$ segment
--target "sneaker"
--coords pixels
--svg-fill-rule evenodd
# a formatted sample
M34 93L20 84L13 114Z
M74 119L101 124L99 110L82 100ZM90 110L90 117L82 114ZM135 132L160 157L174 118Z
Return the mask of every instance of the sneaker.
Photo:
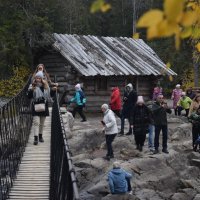
M110 156L104 156L103 159L106 159L104 160L110 161Z
M84 119L79 122L86 122L88 120Z
M133 195L133 191L131 191L127 192L131 195Z
M141 146L139 146L139 151L142 152L143 151L143 147Z
M163 149L162 152L168 154L169 154L169 151L167 149Z
M126 135L132 135L132 132L127 132Z
M159 152L158 148L157 150L156 148L153 153L154 154L158 154Z
M34 141L33 143L34 145L38 145L38 141Z

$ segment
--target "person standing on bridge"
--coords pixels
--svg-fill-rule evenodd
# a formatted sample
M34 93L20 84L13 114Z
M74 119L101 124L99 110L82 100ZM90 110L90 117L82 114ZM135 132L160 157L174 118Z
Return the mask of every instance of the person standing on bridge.
M38 143L38 135L39 137L39 142L44 142L43 135L43 129L46 116L49 116L48 104L48 100L50 97L50 96L54 94L54 92L57 88L55 87L54 86L50 92L50 89L47 82L43 79L44 77L43 73L40 71L35 74L33 82L29 87L28 90L28 97L33 99L32 104L33 125L34 127L34 143L32 144L37 145Z
M33 72L32 81L33 81L37 72L41 71L43 74L43 78L49 85L50 86L54 87L52 86L58 87L58 83L55 83L51 81L50 77L45 68L44 64L38 64L38 65L34 73Z

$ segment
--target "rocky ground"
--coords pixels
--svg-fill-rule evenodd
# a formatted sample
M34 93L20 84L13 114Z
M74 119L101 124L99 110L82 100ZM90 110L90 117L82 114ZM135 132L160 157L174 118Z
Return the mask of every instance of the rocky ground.
M73 155L73 162L75 166L81 200L129 200L127 199L148 200L200 200L200 161L200 154L192 151L191 144L191 124L187 122L186 118L182 117L177 118L173 115L168 115L169 127L169 154L162 153L154 155L149 151L147 141L147 139L142 153L135 149L134 136L116 137L113 143L115 158L110 161L107 161L102 158L106 153L105 146L105 140L101 124L102 114L88 116L88 122L81 123L79 118L75 119L75 124L73 130L68 139ZM134 195L111 195L109 189L107 179L107 173L112 167L113 162L117 160L119 161L124 169L134 174L132 181ZM118 125L120 125L120 121L118 118Z

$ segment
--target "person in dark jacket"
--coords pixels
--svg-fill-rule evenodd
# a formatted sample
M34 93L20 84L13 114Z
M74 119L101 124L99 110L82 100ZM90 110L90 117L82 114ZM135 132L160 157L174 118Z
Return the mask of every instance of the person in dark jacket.
M132 175L124 170L120 168L120 163L116 161L116 162L113 163L113 168L108 174L108 179L110 190L112 194L126 194L124 193L129 192L129 194L132 194L132 190L130 180L132 177Z
M155 149L154 154L160 153L159 152L159 138L160 132L162 129L163 139L162 148L162 152L169 154L167 153L169 153L167 149L168 130L167 123L167 113L170 113L171 115L171 109L169 109L166 102L164 102L164 98L163 95L159 95L156 100L152 107L154 123L155 125L155 132L154 145Z
M189 87L186 91L186 97L187 95L190 99L194 99L195 95L196 96L192 89L192 87Z
M53 87L51 91L50 90L50 89L47 82L43 79L43 73L39 71L39 72L36 73L33 81L31 85L29 86L28 91L28 97L33 99L32 104L33 125L34 127L34 143L32 144L37 145L38 143L38 134L39 136L39 142L44 142L43 135L43 129L46 116L49 116L48 104L48 100L49 100L51 96L53 96L57 87ZM38 110L38 106L40 106L40 110Z
M144 104L144 101L142 96L138 96L138 99L136 104L134 108L133 109L131 116L131 125L133 129L134 137L135 135L135 140L137 147L138 150L141 151L143 150L144 143L146 138L146 134L148 133L148 128L151 123L153 119L152 118L151 112L148 107Z
M200 138L200 105L199 108L191 114L188 118L189 122L193 123L192 124L192 140L193 150L196 151L197 151L198 141L199 136Z
M123 104L121 116L121 132L119 133L120 137L122 135L124 135L124 127L125 119L128 119L129 121L129 130L127 134L125 135L131 135L132 133L132 129L130 123L130 115L132 111L134 106L135 106L137 99L137 93L133 88L132 84L130 82L125 88L124 94L123 97Z
M111 89L112 91L110 99L110 107L113 112L120 118L121 116L120 111L121 113L121 96L120 91L118 87L112 87Z

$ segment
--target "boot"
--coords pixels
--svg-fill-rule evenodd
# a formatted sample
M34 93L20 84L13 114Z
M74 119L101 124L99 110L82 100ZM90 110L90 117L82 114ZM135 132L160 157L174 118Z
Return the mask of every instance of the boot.
M34 140L33 144L36 145L38 145L38 136L34 136Z
M43 144L44 140L42 136L42 134L39 134L39 142L42 142Z

